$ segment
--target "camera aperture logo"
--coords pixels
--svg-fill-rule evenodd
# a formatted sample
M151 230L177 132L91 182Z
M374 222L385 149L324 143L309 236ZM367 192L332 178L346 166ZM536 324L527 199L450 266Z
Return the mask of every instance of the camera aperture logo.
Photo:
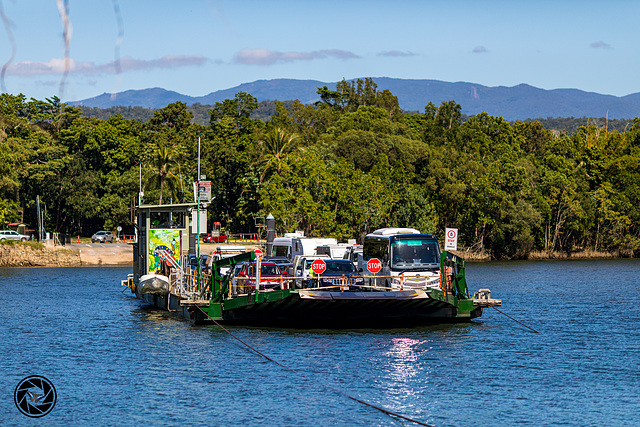
M29 417L36 418L45 416L53 409L56 403L57 397L56 391L52 383L44 377L37 375L33 375L25 378L17 385L14 394L14 399L16 406L21 413Z

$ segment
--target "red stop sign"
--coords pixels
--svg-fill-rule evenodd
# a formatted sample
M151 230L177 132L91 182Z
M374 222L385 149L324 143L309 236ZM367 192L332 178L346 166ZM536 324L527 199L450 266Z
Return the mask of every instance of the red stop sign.
M371 273L375 274L381 271L382 265L380 260L376 258L371 258L367 263L367 268Z
M323 273L326 269L326 264L324 260L320 259L315 259L317 260L314 260L311 266L311 268L314 273L319 275Z
M259 249L256 249L254 252L254 253L256 256L257 257L261 257L263 256L263 252Z

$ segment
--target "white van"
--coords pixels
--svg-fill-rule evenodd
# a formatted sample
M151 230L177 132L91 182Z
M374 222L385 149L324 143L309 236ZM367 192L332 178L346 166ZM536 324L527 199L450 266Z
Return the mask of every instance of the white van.
M336 244L331 244L319 245L316 250L316 254L325 254L329 256L334 259L342 259L347 251L352 245L345 243L340 243Z
M334 238L319 238L297 237L280 237L274 239L271 254L266 254L269 256L274 256L286 257L292 261L296 255L315 255L317 252L317 247L320 245L336 245L338 241Z

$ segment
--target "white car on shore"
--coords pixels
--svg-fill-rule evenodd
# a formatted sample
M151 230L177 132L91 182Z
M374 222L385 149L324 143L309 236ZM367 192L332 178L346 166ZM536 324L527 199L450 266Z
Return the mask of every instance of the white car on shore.
M23 242L29 240L31 240L30 236L17 233L16 231L10 230L4 230L0 231L0 241L11 240L21 241Z

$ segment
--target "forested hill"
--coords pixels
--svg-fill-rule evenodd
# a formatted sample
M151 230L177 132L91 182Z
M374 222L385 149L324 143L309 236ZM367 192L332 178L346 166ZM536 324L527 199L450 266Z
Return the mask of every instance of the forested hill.
M462 106L462 114L470 116L483 112L496 116L500 116L510 121L540 118L577 117L606 117L610 119L631 119L640 116L640 92L621 97L594 93L573 89L562 89L546 90L523 84L512 87L489 87L478 84L463 82L454 83L435 80L412 80L381 77L372 79L381 91L387 89L396 96L402 110L422 112L429 101L437 105L452 99ZM304 104L312 104L320 100L317 89L324 86L333 91L338 83L311 80L275 79L257 81L218 91L202 96L189 96L159 88L120 92L114 96L106 93L96 97L70 103L70 105L104 108L116 106L126 106L152 108L162 108L171 103L181 101L189 105L196 104L211 105L233 97L238 92L249 93L259 101L277 100L281 101L298 100Z

